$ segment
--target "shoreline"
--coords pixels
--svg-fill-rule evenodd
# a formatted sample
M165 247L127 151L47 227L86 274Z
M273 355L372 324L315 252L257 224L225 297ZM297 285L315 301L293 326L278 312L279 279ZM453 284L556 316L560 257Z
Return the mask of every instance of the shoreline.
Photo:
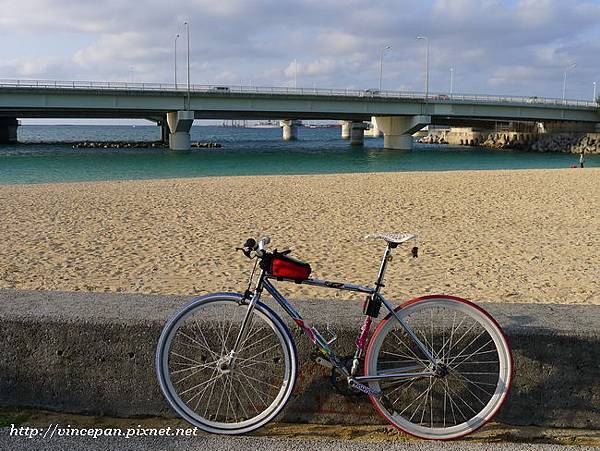
M394 171L352 172L297 173L289 174L280 174L268 173L264 174L238 175L214 175L187 177L151 178L127 179L83 180L57 182L21 183L0 183L0 188L8 187L60 186L62 185L128 183L157 182L193 181L234 178L236 179L245 178L269 178L292 177L330 177L339 176L366 175L373 176L378 175L401 174L417 174L432 175L437 174L486 173L511 173L535 171L566 171L581 170L581 168L567 167L569 168L529 168L525 169L521 168L509 169L464 169L450 170L446 169L434 170ZM600 167L586 167L583 171L600 171Z

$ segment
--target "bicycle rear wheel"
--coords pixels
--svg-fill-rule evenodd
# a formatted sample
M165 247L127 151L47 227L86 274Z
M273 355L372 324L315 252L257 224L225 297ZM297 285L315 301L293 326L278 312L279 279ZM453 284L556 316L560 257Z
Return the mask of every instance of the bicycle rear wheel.
M441 295L418 298L403 305L396 310L401 319L409 326L437 360L436 365L429 361L393 315L388 315L379 325L370 341L365 362L365 375L371 376L394 373L408 373L409 377L385 379L369 383L370 387L381 392L380 397L370 397L378 411L394 426L412 435L428 439L455 439L475 431L489 421L499 409L507 396L512 376L512 358L508 343L497 323L483 309L463 299ZM428 372L427 376L409 374Z
M239 434L251 431L265 424L276 416L286 404L292 392L296 378L297 362L296 350L287 328L277 315L260 302L255 305L248 331L233 361L229 357L248 308L248 304L240 302L242 296L230 294L215 294L196 299L181 308L167 323L158 342L156 357L156 368L158 380L164 396L177 413L187 421L207 432L223 434Z

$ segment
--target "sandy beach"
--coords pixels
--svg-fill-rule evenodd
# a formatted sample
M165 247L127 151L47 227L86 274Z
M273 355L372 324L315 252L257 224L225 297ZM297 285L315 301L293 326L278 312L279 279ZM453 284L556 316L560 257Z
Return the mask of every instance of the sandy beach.
M409 247L398 249L387 274L385 294L399 302L417 295L441 292L465 297L476 301L579 304L600 304L600 169L528 170L235 177L34 185L0 185L0 288L82 291L116 291L175 294L200 294L218 290L242 291L253 264L233 249L250 236L271 235L273 247L293 250L293 255L311 263L315 277L369 284L374 280L383 249L382 241L364 241L363 236L372 231L407 231L419 234L420 258L412 260ZM297 298L341 297L338 292L280 283L283 292Z

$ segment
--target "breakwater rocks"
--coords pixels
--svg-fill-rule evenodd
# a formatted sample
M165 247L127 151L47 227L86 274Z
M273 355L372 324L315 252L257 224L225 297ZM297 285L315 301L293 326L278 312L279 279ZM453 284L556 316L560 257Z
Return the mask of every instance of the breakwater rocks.
M496 132L492 133L478 132L451 132L445 131L428 135L416 141L425 144L444 144L485 147L497 149L534 151L539 152L554 152L578 154L583 151L587 154L600 154L600 133L571 132L567 133L543 133L521 132Z
M96 148L100 149L113 148L169 148L168 144L158 141L152 141L148 142L140 141L133 142L117 141L100 142L92 141L86 141L82 142L73 143L73 148ZM191 142L191 148L220 148L223 146L219 143L207 142Z
M476 142L478 146L499 149L530 150L532 150L532 146L536 143L539 138L539 135L532 133L501 132L499 133L494 133L477 137Z
M487 147L499 149L509 149L526 150L540 152L553 152L579 154L583 151L587 154L600 154L600 133L572 133L543 133L539 134L523 133L500 133L488 135L485 140L477 144L483 147Z
M531 150L542 152L556 152L573 153L577 154L583 152L587 154L600 154L600 133L560 133L556 134L546 134L538 135L538 140L531 145Z
M448 142L443 134L432 134L423 137L417 140L418 143L427 144L448 144Z

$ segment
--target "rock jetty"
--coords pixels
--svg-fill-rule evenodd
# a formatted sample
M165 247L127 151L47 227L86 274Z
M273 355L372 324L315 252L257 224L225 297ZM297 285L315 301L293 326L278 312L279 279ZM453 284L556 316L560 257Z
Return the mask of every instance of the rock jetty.
M531 145L531 150L542 152L556 152L573 153L577 154L583 151L587 154L600 154L600 133L560 133L558 134L538 135L538 140Z
M497 149L534 151L539 152L553 152L579 154L583 151L587 154L600 154L600 133L571 132L565 133L529 133L515 132L471 133L460 138L450 139L451 135L442 131L425 136L416 142L426 144L449 144L456 145L477 146Z
M479 143L480 146L501 149L511 149L526 150L540 152L547 152L579 154L583 151L587 154L600 154L600 133L581 133L570 132L568 133L552 133L530 134L508 134L504 133L488 135L484 141Z
M418 143L427 144L448 144L448 143L443 134L432 134L423 137L417 140Z
M72 145L73 148L96 148L100 149L113 148L169 148L168 144L158 141L137 141L133 142L127 141L109 141L105 142L89 141L85 141L81 142L77 142ZM191 148L221 148L222 144L211 142L191 142Z

